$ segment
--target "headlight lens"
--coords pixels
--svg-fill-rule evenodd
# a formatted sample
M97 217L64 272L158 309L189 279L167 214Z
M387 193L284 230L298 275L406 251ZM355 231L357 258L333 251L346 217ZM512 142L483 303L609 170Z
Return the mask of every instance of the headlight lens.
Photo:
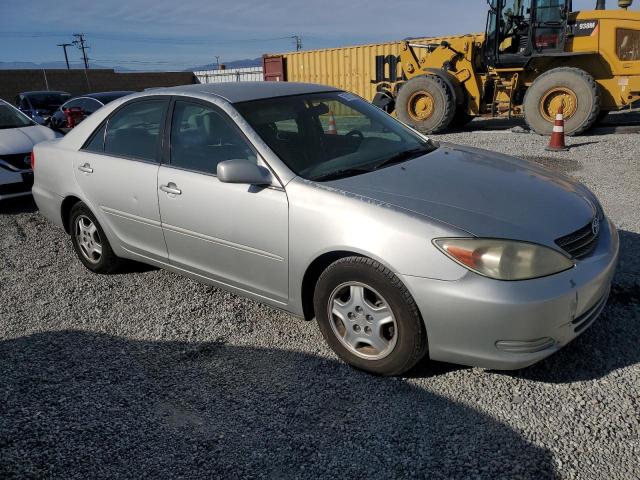
M470 238L445 238L434 240L434 244L445 254L461 265L481 275L500 280L523 280L546 276L572 268L575 264L568 257L550 248L539 245L523 242L509 240Z

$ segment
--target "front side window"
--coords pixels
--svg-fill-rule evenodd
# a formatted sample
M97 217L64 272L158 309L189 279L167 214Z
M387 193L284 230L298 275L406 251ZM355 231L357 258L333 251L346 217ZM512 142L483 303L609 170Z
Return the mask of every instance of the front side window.
M315 94L290 96L239 103L235 106L257 133L294 173L308 179L322 181L363 173L423 155L437 148L432 142L410 129L381 110L356 96L345 92L330 92Z
M226 160L237 159L246 159L252 162L257 163L256 154L229 118L215 107L210 107L202 104L183 101L176 101L172 119L171 136L171 155L170 162L172 166L210 174L216 174L218 163Z
M154 99L134 102L126 105L115 113L108 121L104 147L104 152L109 154L151 161L158 162L164 118L168 101L164 99Z
M640 60L640 30L623 29L619 28L616 32L617 57L622 61L635 61Z
M8 105L0 102L0 129L7 129L25 127L35 125L35 123L25 115L23 113Z

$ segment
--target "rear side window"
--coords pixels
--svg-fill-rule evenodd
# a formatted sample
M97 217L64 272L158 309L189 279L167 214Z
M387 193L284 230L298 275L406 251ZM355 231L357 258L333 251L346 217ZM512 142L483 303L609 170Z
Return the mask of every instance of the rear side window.
M104 123L93 135L89 141L87 142L83 148L84 150L92 152L101 153L104 151L104 138L106 127L106 123Z
M162 99L139 101L126 105L115 113L108 121L104 147L104 152L109 154L156 162L159 162L161 140L165 114L168 100Z
M616 33L617 56L622 61L635 61L640 60L640 30L623 29L619 28Z

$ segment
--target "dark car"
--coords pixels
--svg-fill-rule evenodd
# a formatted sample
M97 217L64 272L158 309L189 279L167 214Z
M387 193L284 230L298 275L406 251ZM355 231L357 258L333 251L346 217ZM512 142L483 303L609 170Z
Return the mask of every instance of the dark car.
M39 124L47 124L51 116L58 108L72 97L70 93L62 91L31 91L19 93L15 99L15 104L20 110Z
M133 91L113 91L107 92L90 93L70 99L60 106L53 114L51 118L51 126L56 129L61 129L72 128L85 118L96 111L103 106L121 97L134 93ZM68 124L70 116L73 117L72 124Z

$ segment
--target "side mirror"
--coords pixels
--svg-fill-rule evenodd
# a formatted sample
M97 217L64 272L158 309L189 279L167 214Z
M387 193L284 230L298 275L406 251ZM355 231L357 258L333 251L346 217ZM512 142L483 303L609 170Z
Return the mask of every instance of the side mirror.
M258 165L246 159L233 159L218 163L217 168L217 176L220 181L226 183L236 183L256 185L262 186L271 185L272 181L272 177L270 171L266 168Z

